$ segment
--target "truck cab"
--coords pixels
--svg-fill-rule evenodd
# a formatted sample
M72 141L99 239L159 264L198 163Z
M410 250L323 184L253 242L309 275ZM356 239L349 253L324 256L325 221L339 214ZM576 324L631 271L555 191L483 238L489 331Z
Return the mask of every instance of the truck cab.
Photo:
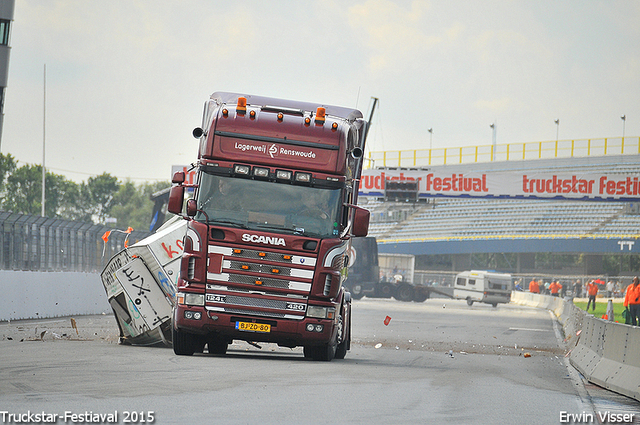
M344 357L350 346L351 295L344 289L351 237L367 235L369 212L357 206L357 183L361 173L366 124L359 110L347 108L232 93L213 93L205 107L202 126L193 131L200 142L195 185L185 184L184 173L176 173L169 198L169 212L182 213L186 187L194 187L194 197L186 202L187 227L172 326L174 352L180 355L190 355L207 347L209 353L224 354L231 341L270 342L287 347L303 346L305 357L324 361Z

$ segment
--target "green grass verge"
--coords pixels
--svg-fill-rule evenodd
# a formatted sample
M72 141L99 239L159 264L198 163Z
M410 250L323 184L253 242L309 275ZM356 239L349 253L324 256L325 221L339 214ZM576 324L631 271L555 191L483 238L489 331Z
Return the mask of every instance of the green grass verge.
M588 313L593 315L598 318L602 318L606 313L608 303L608 299L602 300L598 299L596 302L596 306L595 310L592 310L593 307L590 307ZM614 320L619 322L624 323L622 317L622 313L625 307L620 303L613 303L614 316ZM585 310L587 306L587 302L574 302L575 306L583 310Z

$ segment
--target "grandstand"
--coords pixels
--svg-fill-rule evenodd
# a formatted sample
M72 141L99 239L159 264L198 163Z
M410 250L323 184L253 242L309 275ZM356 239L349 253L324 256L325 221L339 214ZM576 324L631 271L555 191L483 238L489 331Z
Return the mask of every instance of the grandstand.
M640 200L606 201L599 199L582 200L517 198L429 197L420 194L418 202L407 202L385 199L380 196L361 196L358 203L371 211L370 235L377 238L380 252L418 255L418 264L429 264L428 256L449 254L451 267L458 271L479 264L472 264L471 257L480 253L505 255L510 254L517 259L505 268L512 272L550 271L546 263L541 271L535 257L541 253L586 255L582 268L585 273L604 273L603 256L640 256L640 242L636 244L640 234ZM575 158L560 158L432 166L421 170L436 173L445 169L450 174L475 172L492 173L514 170L530 170L579 174L598 171L610 175L640 176L640 154ZM630 271L630 262L620 260L620 272Z
M370 226L370 235L375 236L383 243L389 240L404 240L477 239L541 237L607 237L614 234L635 237L640 227L640 216L625 213L628 209L626 203L614 203L598 204L590 202L531 200L441 199L406 210L406 205L380 202L364 203L381 221L374 220ZM387 212L395 210L407 211L407 219L400 221L388 221L382 219L389 216Z

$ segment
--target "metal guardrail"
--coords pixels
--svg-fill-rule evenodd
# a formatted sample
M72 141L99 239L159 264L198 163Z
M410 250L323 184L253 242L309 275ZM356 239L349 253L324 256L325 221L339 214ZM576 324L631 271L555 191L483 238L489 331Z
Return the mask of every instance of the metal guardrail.
M367 168L386 166L393 167L414 167L502 161L581 157L635 154L640 154L640 137L582 139L516 143L492 145L430 149L378 151L369 152Z
M104 232L116 230L114 228L90 223L6 212L0 212L0 270L98 272L110 257L124 248L126 239L130 245L147 236L148 232L133 231L129 234L122 232L112 232L106 243L103 239Z

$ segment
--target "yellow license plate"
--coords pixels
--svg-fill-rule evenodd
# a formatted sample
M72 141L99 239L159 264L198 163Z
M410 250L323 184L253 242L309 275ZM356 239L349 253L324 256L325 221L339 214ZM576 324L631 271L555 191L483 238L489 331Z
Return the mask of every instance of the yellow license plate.
M236 328L237 330L253 332L258 332L269 333L271 328L270 324L255 323L247 322L236 322Z

